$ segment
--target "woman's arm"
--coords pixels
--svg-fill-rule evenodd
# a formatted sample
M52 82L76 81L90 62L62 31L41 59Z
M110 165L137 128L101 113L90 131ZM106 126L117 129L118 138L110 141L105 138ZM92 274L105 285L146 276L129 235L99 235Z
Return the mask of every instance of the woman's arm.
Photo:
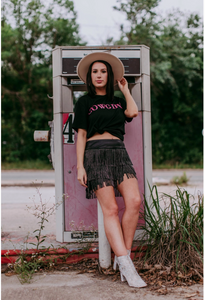
M127 116L125 117L131 118L136 117L138 114L138 108L131 94L130 93L128 86L127 80L123 77L119 82L118 80L118 85L121 91L124 95L127 103L127 107L124 113Z
M86 172L84 168L84 155L85 147L87 139L87 131L83 129L78 129L77 144L76 144L77 162L77 169L78 173L77 174L77 178L79 182L82 186L87 187L87 176Z

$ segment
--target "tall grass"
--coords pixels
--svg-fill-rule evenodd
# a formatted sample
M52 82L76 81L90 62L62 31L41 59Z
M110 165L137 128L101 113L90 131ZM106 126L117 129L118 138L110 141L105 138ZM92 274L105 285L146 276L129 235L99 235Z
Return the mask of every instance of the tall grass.
M33 160L24 160L26 161L10 162L2 162L1 165L2 170L52 170L52 166L50 162L49 161Z
M194 270L199 276L203 276L203 196L198 193L198 199L194 203L194 198L185 190L183 190L178 187L174 196L163 193L161 198L159 196L156 185L150 190L151 194L151 202L144 199L145 205L145 209L144 213L141 217L145 218L146 225L141 228L144 232L141 239L144 240L143 245L147 244L147 250L144 259L147 263L154 264L160 264L164 266L172 266L176 271L180 271L184 273Z

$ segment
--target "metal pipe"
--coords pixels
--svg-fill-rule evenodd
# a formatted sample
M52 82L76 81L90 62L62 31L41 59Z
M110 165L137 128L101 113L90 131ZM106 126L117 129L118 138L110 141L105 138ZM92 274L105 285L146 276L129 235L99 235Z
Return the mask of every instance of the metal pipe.
M99 201L98 202L98 228L99 246L99 258L100 266L103 268L109 268L111 265L111 248L106 236L104 228L103 214L102 211Z
M50 132L48 131L34 131L34 141L39 142L49 142L50 140Z

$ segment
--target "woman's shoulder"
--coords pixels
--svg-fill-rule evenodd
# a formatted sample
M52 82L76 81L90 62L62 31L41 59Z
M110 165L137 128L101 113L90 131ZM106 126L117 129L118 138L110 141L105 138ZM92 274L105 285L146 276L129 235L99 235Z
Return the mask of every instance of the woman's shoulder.
M86 95L82 95L77 101L77 104L79 105L83 104L81 105L89 105L92 100L92 99L88 94L84 94Z
M78 100L79 101L84 101L85 99L85 101L90 99L91 97L87 94L83 94L85 95L80 96Z

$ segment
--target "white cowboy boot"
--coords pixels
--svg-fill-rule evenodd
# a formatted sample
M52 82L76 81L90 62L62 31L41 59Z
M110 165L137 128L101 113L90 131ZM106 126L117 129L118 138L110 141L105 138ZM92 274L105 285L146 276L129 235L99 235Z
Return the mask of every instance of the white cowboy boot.
M117 257L116 254L114 258L113 269L116 270L117 270L118 266L119 268L117 261ZM127 250L127 253L130 257L131 253L131 249L129 250Z
M121 276L121 281L127 281L129 286L135 287L139 287L138 288L147 286L147 285L142 279L137 272L129 255L125 255L127 256L120 256L116 258L117 262L118 263Z

